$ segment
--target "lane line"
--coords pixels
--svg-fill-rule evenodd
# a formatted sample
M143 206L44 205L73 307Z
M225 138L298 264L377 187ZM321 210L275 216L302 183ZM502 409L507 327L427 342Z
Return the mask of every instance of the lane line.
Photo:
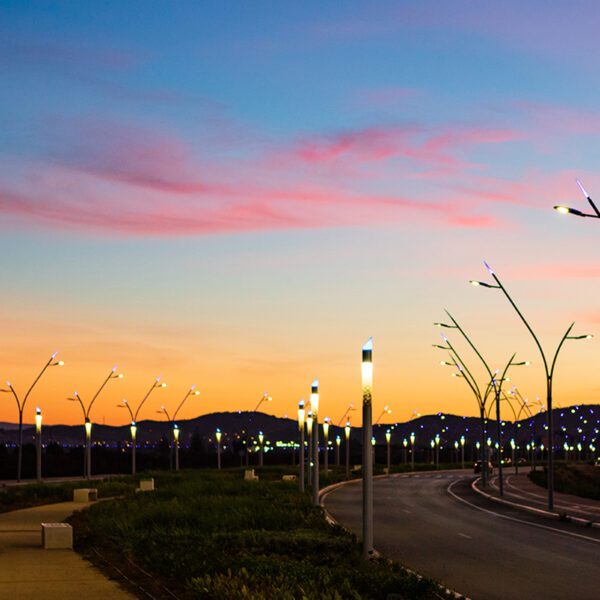
M565 535L589 541L596 543L600 543L600 539L598 539L567 531L558 529L552 527L523 520L486 509L476 505L462 498L450 489L460 480L457 480L450 484L447 488L448 493L457 500L471 507L496 517L527 525L541 529L551 531L558 534Z

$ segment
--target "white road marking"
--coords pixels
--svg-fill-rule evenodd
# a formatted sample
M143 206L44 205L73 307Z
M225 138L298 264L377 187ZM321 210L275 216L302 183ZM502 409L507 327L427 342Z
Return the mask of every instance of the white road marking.
M447 492L457 500L471 507L494 516L508 520L528 525L534 527L551 531L555 533L582 539L596 543L600 543L600 539L598 539L551 527L519 519L480 507L460 497L450 489L461 480L456 480L447 487Z

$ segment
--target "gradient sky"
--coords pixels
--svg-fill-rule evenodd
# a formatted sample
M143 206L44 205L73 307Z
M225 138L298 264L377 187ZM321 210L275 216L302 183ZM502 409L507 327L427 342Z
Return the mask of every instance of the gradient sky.
M6 0L0 7L0 242L2 291L0 377L23 393L56 348L66 365L48 370L28 400L24 420L31 422L37 404L49 423L80 423L81 408L65 399L76 390L89 400L115 363L126 377L110 383L93 407L93 421L124 425L128 416L115 406L125 396L135 407L158 374L169 384L152 395L139 417L155 418L162 403L172 411L193 383L202 392L181 409L184 419L217 410L252 410L266 389L273 396L268 412L292 415L315 377L321 378L321 415L339 421L350 402L360 405L360 348L369 335L374 337L374 416L389 404L393 420L405 421L416 411L476 415L477 405L466 385L438 363L446 356L430 345L442 341L434 325L448 308L495 368L503 366L513 352L533 365L513 371L512 378L524 396L545 395L544 375L537 348L500 292L466 285L469 279L490 280L482 261L487 260L522 309L550 355L572 320L577 333L600 333L600 222L562 216L551 209L555 203L587 208L574 180L578 176L592 196L600 196L598 165L600 134L600 13L596 2L411 2L26 2ZM567 342L556 371L555 400L559 405L598 402L598 340ZM16 403L7 393L0 395L0 421L16 420Z

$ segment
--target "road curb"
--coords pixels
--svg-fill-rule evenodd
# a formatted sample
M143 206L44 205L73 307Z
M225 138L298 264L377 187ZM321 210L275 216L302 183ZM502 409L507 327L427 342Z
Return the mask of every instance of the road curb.
M564 520L578 524L585 527L600 528L600 522L592 521L564 513L550 511L518 503L501 498L488 493L478 488L476 484L482 479L477 477L471 484L473 491L486 498L498 503L513 507L531 513L558 520Z
M319 505L323 511L327 522L331 525L337 525L346 531L352 533L343 525L333 518L324 506L323 502L325 497L331 492L344 485L355 482L361 482L360 478L343 481L330 485L320 490L318 495ZM372 477L375 479L404 477L418 473L429 473L433 471L415 471L415 472L387 474ZM452 596L457 600L472 600L466 596L448 588L443 585L439 584L439 589ZM402 566L406 571L420 579L424 578L422 575L405 566ZM373 555L378 558L385 558L382 554L374 548Z

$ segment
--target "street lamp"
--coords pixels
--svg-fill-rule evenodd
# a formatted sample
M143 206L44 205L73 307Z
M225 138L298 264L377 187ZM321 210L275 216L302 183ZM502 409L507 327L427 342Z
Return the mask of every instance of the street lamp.
M319 447L318 420L319 398L319 379L315 379L311 385L311 394L310 399L313 423L312 425L312 483L313 506L319 506Z
M378 425L382 417L386 414L389 414L393 411L389 408L390 407L386 405L381 413L376 420L374 426Z
M41 409L38 407L36 407L35 423L36 425L36 477L38 482L42 482L42 418Z
M408 460L408 455L407 457L408 451L408 441L405 437L403 440L403 464L407 464Z
M345 433L345 462L346 480L350 480L350 436L351 430L350 421L347 421L346 425L344 429Z
M362 464L363 486L363 556L368 559L373 553L373 465L371 456L372 450L370 446L372 435L372 392L373 364L372 360L373 342L372 336L362 347L362 362L361 366L362 376L363 420L362 426L363 432L363 451Z
M312 409L307 412L306 426L308 441L307 445L308 455L307 483L307 487L312 485L312 473L313 461L312 454L313 456L312 437L312 426L313 424Z
M388 476L390 475L391 459L391 445L390 447L391 439L391 433L390 429L387 429L385 434L387 447L387 470ZM404 443L405 461L406 463L406 449L407 441L408 440L404 439Z
M23 413L26 402L31 392L48 367L55 366L60 366L64 365L64 361L54 361L55 358L59 350L56 350L44 366L39 374L33 382L24 397L22 402L20 401L16 392L11 383L7 381L8 389L0 389L0 392L8 392L12 393L16 401L19 415L18 432L18 448L17 471L17 481L21 481L22 461L22 439Z
M175 470L179 471L179 428L175 421L178 413L188 398L192 395L199 396L199 391L195 390L197 384L194 384L186 393L171 418L164 406L161 406L161 411L165 413L167 420L171 423L173 432L173 443L175 454ZM170 449L170 465L172 469L172 462L173 446Z
M264 435L262 431L259 431L258 437L259 439L259 465L261 468L264 464Z
M579 187L582 193L591 206L595 214L585 213L577 209L567 207L563 206L554 206L553 208L562 214L572 214L576 216L583 217L600 218L600 212L583 186L580 181L576 179L577 184Z
M463 469L465 468L464 461L464 452L465 440L465 436L463 435L462 434L460 439L461 451L461 468Z
M248 424L251 422L256 412L263 402L268 402L272 401L272 397L268 396L268 391L266 391L261 398L252 412L249 417ZM246 435L246 441L245 458L246 466L250 465L249 464L249 440L248 438L249 434L249 430Z
M117 407L126 408L129 412L131 419L131 424L130 429L132 441L132 474L135 475L136 471L136 437L137 427L136 425L137 417L142 407L154 389L166 387L166 383L161 382L162 374L154 382L140 403L135 412L134 412L125 398L123 398L123 404Z
M305 475L304 470L305 466L304 441L305 434L304 433L304 424L305 416L304 399L302 399L299 404L298 413L299 444L299 491L304 493L305 485L304 479Z
M123 374L117 374L116 371L119 365L115 365L104 380L98 390L92 398L87 408L87 410L80 396L76 390L74 393L75 397L69 397L68 400L78 402L82 410L84 418L85 439L84 474L84 478L90 479L91 475L91 436L92 424L90 418L91 409L95 401L110 379L119 379L123 378Z
M341 437L340 435L336 435L336 466L340 466L340 451Z
M217 466L220 471L221 468L221 443L222 435L221 431L218 427L216 430L217 450Z
M490 288L500 289L504 294L533 338L542 358L546 377L547 409L547 425L549 445L548 452L548 466L547 470L548 494L548 504L549 510L553 510L554 504L554 437L553 420L552 397L552 383L554 370L559 352L565 340L588 339L593 336L587 335L569 336L574 324L571 324L561 339L555 352L551 365L549 366L545 354L537 337L528 323L492 269L484 262L489 273L496 283L496 285L475 281L471 281L472 284L479 285Z
M411 448L411 471L415 472L414 471L414 450L415 436L414 432L411 432L410 436Z
M328 477L328 448L329 440L328 442L330 420L329 417L325 417L323 422L324 444L324 473L325 477Z
M436 469L439 469L439 453L440 439L440 435L436 433L435 440L436 460Z

